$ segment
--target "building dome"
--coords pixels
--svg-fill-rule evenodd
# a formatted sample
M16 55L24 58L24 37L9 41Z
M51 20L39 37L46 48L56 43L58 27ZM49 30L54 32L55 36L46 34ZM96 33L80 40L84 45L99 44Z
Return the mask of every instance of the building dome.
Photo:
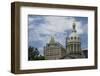
M79 38L78 34L76 32L72 32L69 37L70 38L75 38L73 39L78 38Z
M69 43L71 41L75 42L79 42L79 35L77 34L75 22L74 21L73 26L72 33L69 35L68 39Z

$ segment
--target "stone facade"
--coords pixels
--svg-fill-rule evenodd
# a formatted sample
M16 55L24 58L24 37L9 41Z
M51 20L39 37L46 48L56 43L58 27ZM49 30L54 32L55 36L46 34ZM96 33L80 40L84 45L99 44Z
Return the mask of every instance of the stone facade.
M70 35L66 40L66 52L67 50L66 55L66 59L67 57L70 58L68 57L73 58L84 58L85 57L81 49L81 45L80 38L78 35L75 27L76 27L75 23L74 21L73 26L72 33Z
M73 22L73 26L72 24L73 28L71 34L70 33L69 37L66 38L66 47L64 48L60 43L55 41L53 36L52 38L51 36L51 39L49 43L48 42L44 48L44 53L45 59L49 60L62 59L72 59L81 58L85 58L85 56L82 51L81 49L81 45L80 38L77 33L76 28L75 22Z
M55 43L54 37L51 37L51 39L49 43L45 45L47 46L45 48L44 46L44 51L45 59L50 60L48 59L53 60L54 58L54 60L62 58L64 55L65 57L66 51L60 43L56 42Z

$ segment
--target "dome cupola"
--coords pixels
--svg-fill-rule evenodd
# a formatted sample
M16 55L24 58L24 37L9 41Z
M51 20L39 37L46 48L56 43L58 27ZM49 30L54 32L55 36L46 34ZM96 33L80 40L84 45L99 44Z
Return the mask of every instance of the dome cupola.
M74 19L73 26L72 33L70 34L68 40L71 41L78 41L79 43L79 37L76 30L76 24Z

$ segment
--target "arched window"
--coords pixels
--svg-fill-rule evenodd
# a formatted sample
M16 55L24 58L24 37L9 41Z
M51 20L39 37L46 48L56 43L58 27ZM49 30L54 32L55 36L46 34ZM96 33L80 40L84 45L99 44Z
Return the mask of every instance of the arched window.
M47 44L48 47L51 45Z
M73 39L73 37L70 38Z
M73 38L76 39L76 37Z

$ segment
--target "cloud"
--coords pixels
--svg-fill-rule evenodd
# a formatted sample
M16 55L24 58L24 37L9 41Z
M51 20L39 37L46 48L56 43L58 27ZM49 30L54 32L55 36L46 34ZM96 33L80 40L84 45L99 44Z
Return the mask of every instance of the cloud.
M55 17L50 16L46 16L45 19L45 23L43 27L42 25L43 28L49 32L53 32L51 33L54 34L58 32L64 32L66 30L71 30L72 29L73 21L73 17L61 17L53 16ZM81 27L81 26L85 26L80 22L82 21L76 21L76 25L77 33L80 34L84 33L84 29L82 28Z

